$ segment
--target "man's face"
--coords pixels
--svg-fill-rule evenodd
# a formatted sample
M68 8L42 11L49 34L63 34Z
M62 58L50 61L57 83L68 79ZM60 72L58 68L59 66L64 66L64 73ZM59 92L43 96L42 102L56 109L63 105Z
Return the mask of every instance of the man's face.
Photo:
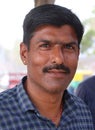
M25 60L25 63L23 64L27 65L27 74L28 78L27 81L30 85L31 88L34 87L37 89L50 93L56 93L61 92L65 90L72 79L75 73L77 66L78 58L79 54L78 41L76 34L72 27L68 25L66 25L59 27L52 26L48 25L49 26L42 26L37 29L34 34L30 41L30 44L29 51L26 46L23 42L20 48L22 60Z

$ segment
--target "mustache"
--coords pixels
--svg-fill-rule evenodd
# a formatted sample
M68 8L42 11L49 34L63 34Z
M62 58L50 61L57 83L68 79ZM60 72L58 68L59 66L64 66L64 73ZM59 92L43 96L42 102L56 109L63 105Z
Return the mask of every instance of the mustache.
M45 73L50 72L48 71L54 69L66 71L64 72L68 74L70 73L70 69L66 66L62 64L58 65L60 64L56 64L48 66L47 66L43 68L43 72Z

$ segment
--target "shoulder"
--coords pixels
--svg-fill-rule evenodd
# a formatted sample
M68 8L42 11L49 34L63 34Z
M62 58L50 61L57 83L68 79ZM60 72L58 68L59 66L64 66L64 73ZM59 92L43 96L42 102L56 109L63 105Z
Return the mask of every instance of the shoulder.
M71 112L74 114L70 114L74 116L72 116L73 120L75 117L76 121L77 122L79 123L79 121L82 126L82 124L86 126L91 126L93 121L92 120L92 116L90 110L83 100L78 97L77 97L73 95L69 95L71 96L72 104L70 104L72 109L69 109L73 111Z
M91 113L88 107L83 100L78 97L68 93L68 99L65 98L66 102L65 100L65 109L66 113L70 114L70 116L73 116L71 117L76 119L78 115L78 121L81 121L79 122L84 121L92 122L92 118Z
M71 94L71 98L73 102L73 107L75 112L81 117L81 116L84 117L86 118L84 119L92 119L91 113L89 108L85 102L79 97L72 95Z
M12 117L15 110L16 112L17 107L20 107L18 106L17 95L17 91L16 93L17 87L13 87L15 88L9 89L1 93L0 94L0 118L3 120L0 121L0 125L3 123L7 123L8 121L8 120L12 119Z
M92 76L88 78L80 83L77 88L75 93L76 93L77 96L79 93L85 95L85 93L86 93L92 90L89 89L93 88L95 90L94 84L95 82L95 76Z
M87 86L92 85L95 81L95 76L92 76L82 81L79 85L80 86L85 86L83 85Z
M89 111L88 107L82 99L72 94L68 93L68 97L69 97L67 101L69 105L73 105L72 106L76 108L74 109L78 109L81 110L79 109L88 110Z
M89 113L89 117L90 115L91 114L89 109L85 102L79 97L78 97L74 95L72 95L70 94L72 102L73 109L74 107L77 113L78 111L80 113L87 116ZM87 115L86 115L86 114L87 114Z
M11 102L13 101L13 103L16 98L16 93L17 95L16 90L17 87L14 87L14 88L6 90L0 93L0 107L1 109L2 105L6 105L5 106Z
M70 94L71 98L71 99L74 103L76 107L77 105L77 108L81 108L79 107L83 108L82 107L86 108L87 107L82 99L74 95Z
M0 93L0 105L4 103L2 102L7 102L5 103L10 102L11 100L11 102L16 100L17 102L18 98L18 96L19 96L21 92L22 94L23 88L23 83L26 78L27 77L24 77L21 82L17 85L15 86L11 89L6 90ZM4 104L6 105L8 104Z

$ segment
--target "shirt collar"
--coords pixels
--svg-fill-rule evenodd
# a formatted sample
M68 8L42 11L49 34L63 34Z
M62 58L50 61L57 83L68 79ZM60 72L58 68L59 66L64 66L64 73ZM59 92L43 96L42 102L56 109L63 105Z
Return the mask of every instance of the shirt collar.
M24 88L24 84L27 78L27 76L23 77L23 78L21 82L17 87L17 89L18 101L21 107L24 112L31 110L33 111L37 111L37 110L32 102L29 97L27 93ZM70 95L66 89L64 92L63 99L63 103L64 111L68 109L66 108L69 108L69 106L73 106L69 104L74 104L72 105L76 106L77 109L77 104L75 104L73 97L72 98L71 93Z
M35 111L35 107L31 101L27 93L24 88L24 84L27 78L27 76L23 77L23 78L21 82L17 87L17 89L18 101L20 105L22 110L25 112L30 110Z

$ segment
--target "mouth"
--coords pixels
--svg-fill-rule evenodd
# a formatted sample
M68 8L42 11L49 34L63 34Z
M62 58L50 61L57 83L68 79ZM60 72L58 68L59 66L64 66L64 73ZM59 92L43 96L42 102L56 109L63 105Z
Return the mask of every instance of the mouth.
M48 73L49 74L53 77L58 78L62 78L68 73L64 70L63 70L51 69L53 70L49 70Z
M51 69L53 70L48 70L49 73L67 73L65 72L67 71L63 70Z
M62 74L69 74L70 73L70 69L62 64L59 65L55 64L54 65L48 66L44 68L43 67L43 72L46 73L50 73L59 74L57 73Z

